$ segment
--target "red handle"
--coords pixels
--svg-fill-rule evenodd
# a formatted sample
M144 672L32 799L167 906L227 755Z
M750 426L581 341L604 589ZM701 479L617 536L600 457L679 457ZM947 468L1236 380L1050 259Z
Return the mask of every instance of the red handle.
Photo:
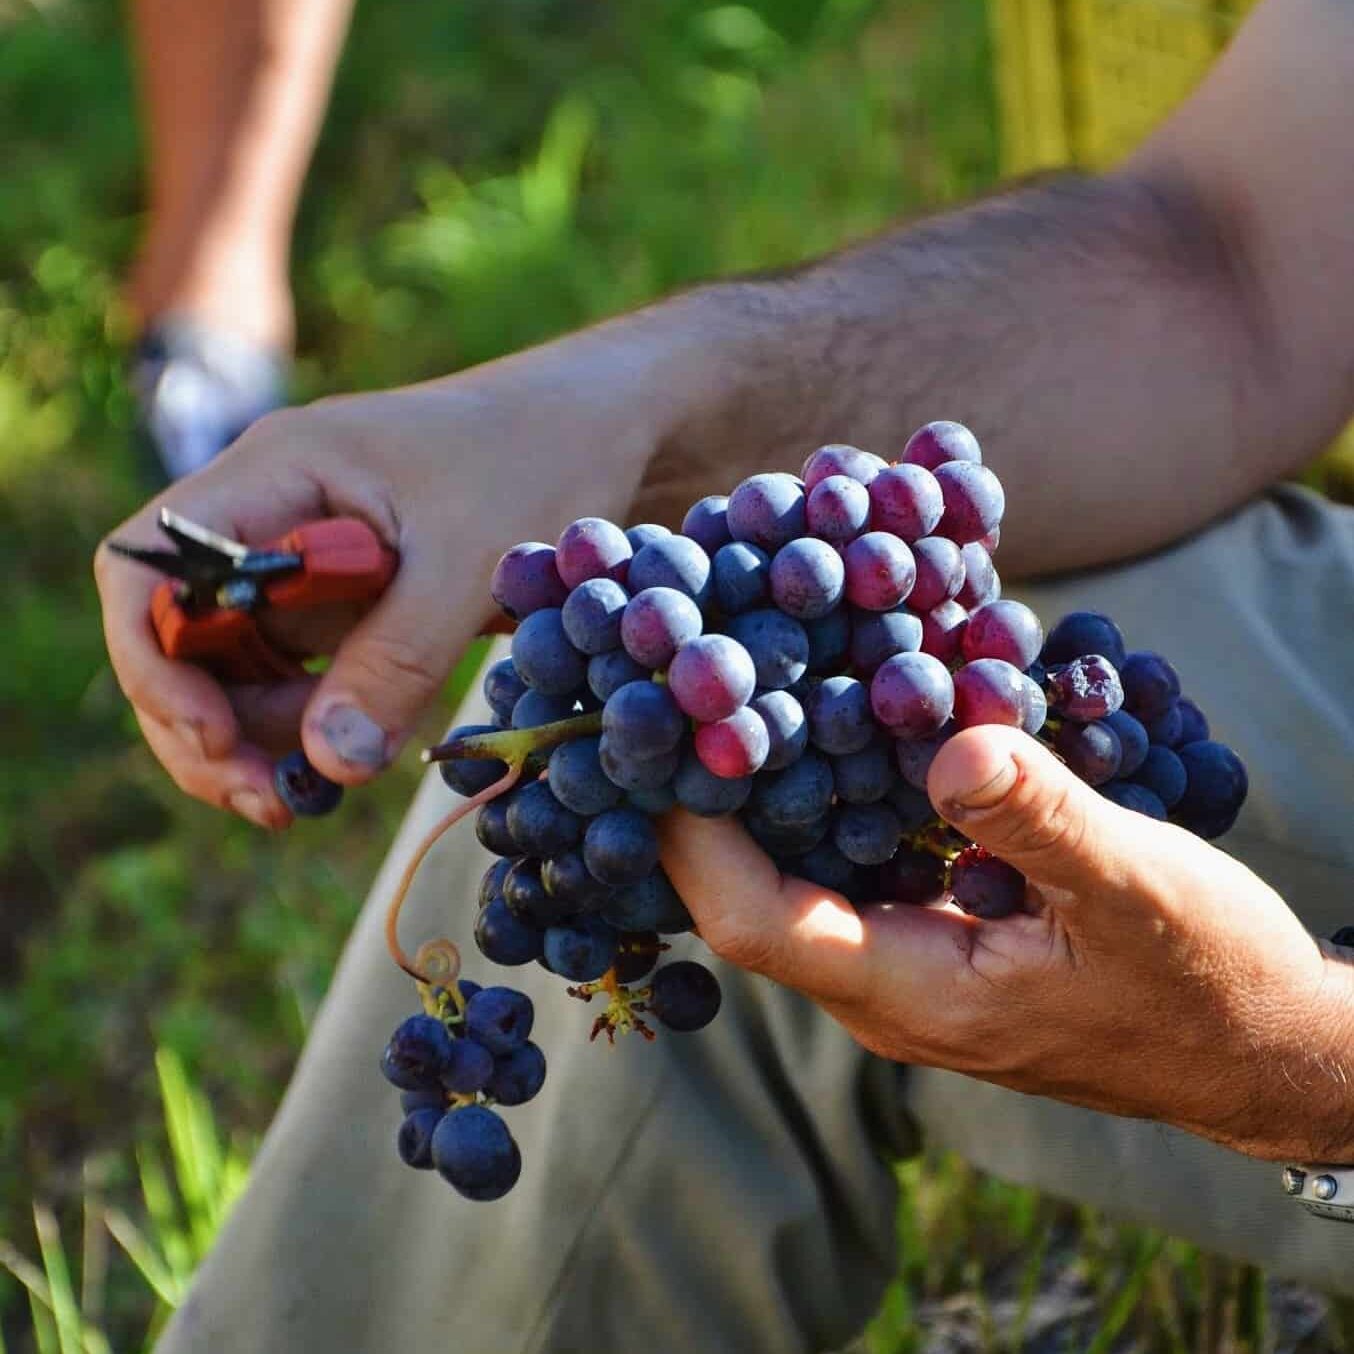
M329 603L375 601L389 584L399 559L365 522L347 517L306 523L264 548L301 555L301 568L263 586L264 603L279 610L297 610ZM302 676L304 671L299 661L279 653L265 638L250 611L219 608L187 612L178 601L176 584L165 580L152 596L151 617L163 651L170 658L201 663L228 683L270 682Z

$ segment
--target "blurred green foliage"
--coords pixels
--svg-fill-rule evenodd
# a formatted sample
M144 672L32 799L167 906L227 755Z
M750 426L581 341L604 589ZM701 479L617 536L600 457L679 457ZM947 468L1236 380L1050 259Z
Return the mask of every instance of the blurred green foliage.
M88 562L97 539L147 496L146 459L136 440L117 294L141 228L140 148L124 19L116 0L0 1L0 578L9 660L0 664L0 1040L0 1235L25 1235L31 1197L51 1200L66 1219L79 1211L89 1159L110 1163L101 1198L132 1208L140 1193L132 1158L172 1150L158 1108L154 1049L182 1062L228 1134L257 1134L267 1124L360 902L415 781L409 764L347 801L340 814L275 840L189 802L169 784L142 746L106 663ZM641 6L560 0L360 0L303 206L293 264L300 328L297 397L411 381L493 357L706 276L791 263L873 230L901 214L972 195L995 178L996 151L982 0L755 0L747 4L652 0ZM1119 1278L1185 1283L1186 1262L1101 1226L1095 1219L974 1178L960 1164L905 1166L904 1269L871 1339L876 1350L919 1349L918 1304L983 1297L995 1273L1029 1309L1048 1254L1090 1268L1095 1330L1105 1330ZM114 1348L128 1348L144 1329L154 1299L129 1265L113 1268L103 1322ZM26 1303L15 1285L0 1293L11 1348L32 1349Z

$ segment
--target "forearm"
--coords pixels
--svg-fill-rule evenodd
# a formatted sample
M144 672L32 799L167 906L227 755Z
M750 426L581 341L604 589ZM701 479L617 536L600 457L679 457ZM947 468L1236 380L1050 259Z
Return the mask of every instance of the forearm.
M672 303L706 326L706 346L719 357L648 472L641 511L671 516L695 496L722 488L753 468L794 465L820 441L852 441L885 456L896 455L914 427L933 418L956 418L974 427L1010 497L1001 553L1008 568L1025 574L1100 562L1149 550L1203 524L1302 462L1322 433L1274 398L1263 330L1223 241L1201 209L1133 180L1111 176L1036 185L904 228L782 277L721 283Z

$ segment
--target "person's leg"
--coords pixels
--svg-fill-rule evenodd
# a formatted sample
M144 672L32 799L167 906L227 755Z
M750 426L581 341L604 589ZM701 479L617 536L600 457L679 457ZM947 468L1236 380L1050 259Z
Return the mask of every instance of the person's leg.
M1354 922L1354 842L1348 830L1354 795L1354 647L1349 621L1354 585L1354 513L1286 488L1180 547L1120 568L1016 591L1049 623L1073 608L1109 611L1124 628L1130 647L1159 649L1179 667L1186 694L1199 700L1217 737L1235 747L1248 766L1252 789L1237 828L1219 843L1271 883L1316 935ZM1354 1295L1354 1226L1315 1219L1281 1195L1279 1166L1246 1158L1160 1124L1101 1115L933 1069L909 1070L906 1101L930 1142L955 1149L972 1162L997 1174L1197 1241L1210 1249L1259 1263L1272 1272ZM1307 1093L1294 1088L1295 1110Z
M186 314L262 347L285 352L293 339L293 314L288 275L290 239L302 184L318 133L353 0L131 0L149 154L149 211L146 231L129 289L130 301L143 327L165 314Z
M714 1024L692 1035L624 1036L614 1049L586 1042L595 1009L565 995L565 983L537 968L498 970L480 957L471 937L478 879L489 861L466 822L426 860L401 924L406 947L443 933L461 945L467 977L521 987L536 1003L535 1030L550 1065L540 1097L503 1113L524 1155L521 1180L502 1201L467 1203L432 1173L411 1171L396 1159L397 1095L376 1070L379 1053L394 1026L417 1006L412 984L389 960L381 937L385 900L416 839L453 801L435 775L421 790L348 947L289 1090L252 1171L250 1185L160 1347L160 1354L256 1354L282 1349L335 1349L347 1354L444 1346L472 1354L583 1350L639 1340L648 1350L783 1354L840 1348L869 1320L894 1269L896 1188L883 1157L915 1146L898 1114L897 1068L867 1056L839 1027L790 992L717 964L725 1002ZM702 952L698 940L678 937L672 955ZM479 722L487 713L477 696L461 716Z
M127 294L141 331L134 376L145 426L165 474L174 479L202 467L256 419L285 402L285 360L293 342L294 316L288 276L290 237L304 176L319 128L353 0L132 0L149 154L149 207L146 231Z

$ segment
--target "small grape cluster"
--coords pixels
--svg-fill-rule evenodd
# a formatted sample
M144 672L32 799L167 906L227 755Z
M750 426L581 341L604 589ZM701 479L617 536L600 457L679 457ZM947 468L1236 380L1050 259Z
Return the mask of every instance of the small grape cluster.
M1101 613L1073 612L1047 635L1029 607L1003 597L993 558L1006 496L967 427L940 421L918 429L894 464L850 445L826 445L809 456L800 475L765 472L693 505L677 534L652 523L624 529L598 517L574 521L555 543L523 542L499 559L490 592L515 627L510 656L490 666L483 685L493 724L457 728L429 755L452 790L469 797L480 842L498 857L481 882L474 940L487 959L510 967L535 962L570 982L573 995L608 999L592 1035L633 1030L652 1038L644 1013L673 1030L697 1030L717 1014L721 991L711 971L692 960L656 965L670 935L692 929L691 916L662 869L653 818L677 806L701 816L735 815L784 872L832 889L858 905L954 903L974 916L997 919L1021 908L1027 887L1021 873L956 832L933 811L924 787L938 749L959 730L988 723L1016 727L1045 743L1077 774L1121 806L1215 837L1232 825L1246 792L1246 771L1232 750L1209 739L1207 722L1160 654L1128 651L1117 625Z
M514 1186L521 1172L521 1154L504 1121L490 1106L516 1106L533 1099L545 1081L546 1061L540 1048L529 1039L534 1017L533 1003L524 993L505 986L482 987L472 981L450 977L443 982L419 985L424 1010L405 1019L394 1032L381 1057L381 1071L399 1091L403 1119L397 1135L397 1150L404 1163L416 1169L434 1169L463 1196L480 1202L500 1198ZM440 956L444 973L456 973L460 962L448 942L432 942L420 951L420 962L428 967Z

